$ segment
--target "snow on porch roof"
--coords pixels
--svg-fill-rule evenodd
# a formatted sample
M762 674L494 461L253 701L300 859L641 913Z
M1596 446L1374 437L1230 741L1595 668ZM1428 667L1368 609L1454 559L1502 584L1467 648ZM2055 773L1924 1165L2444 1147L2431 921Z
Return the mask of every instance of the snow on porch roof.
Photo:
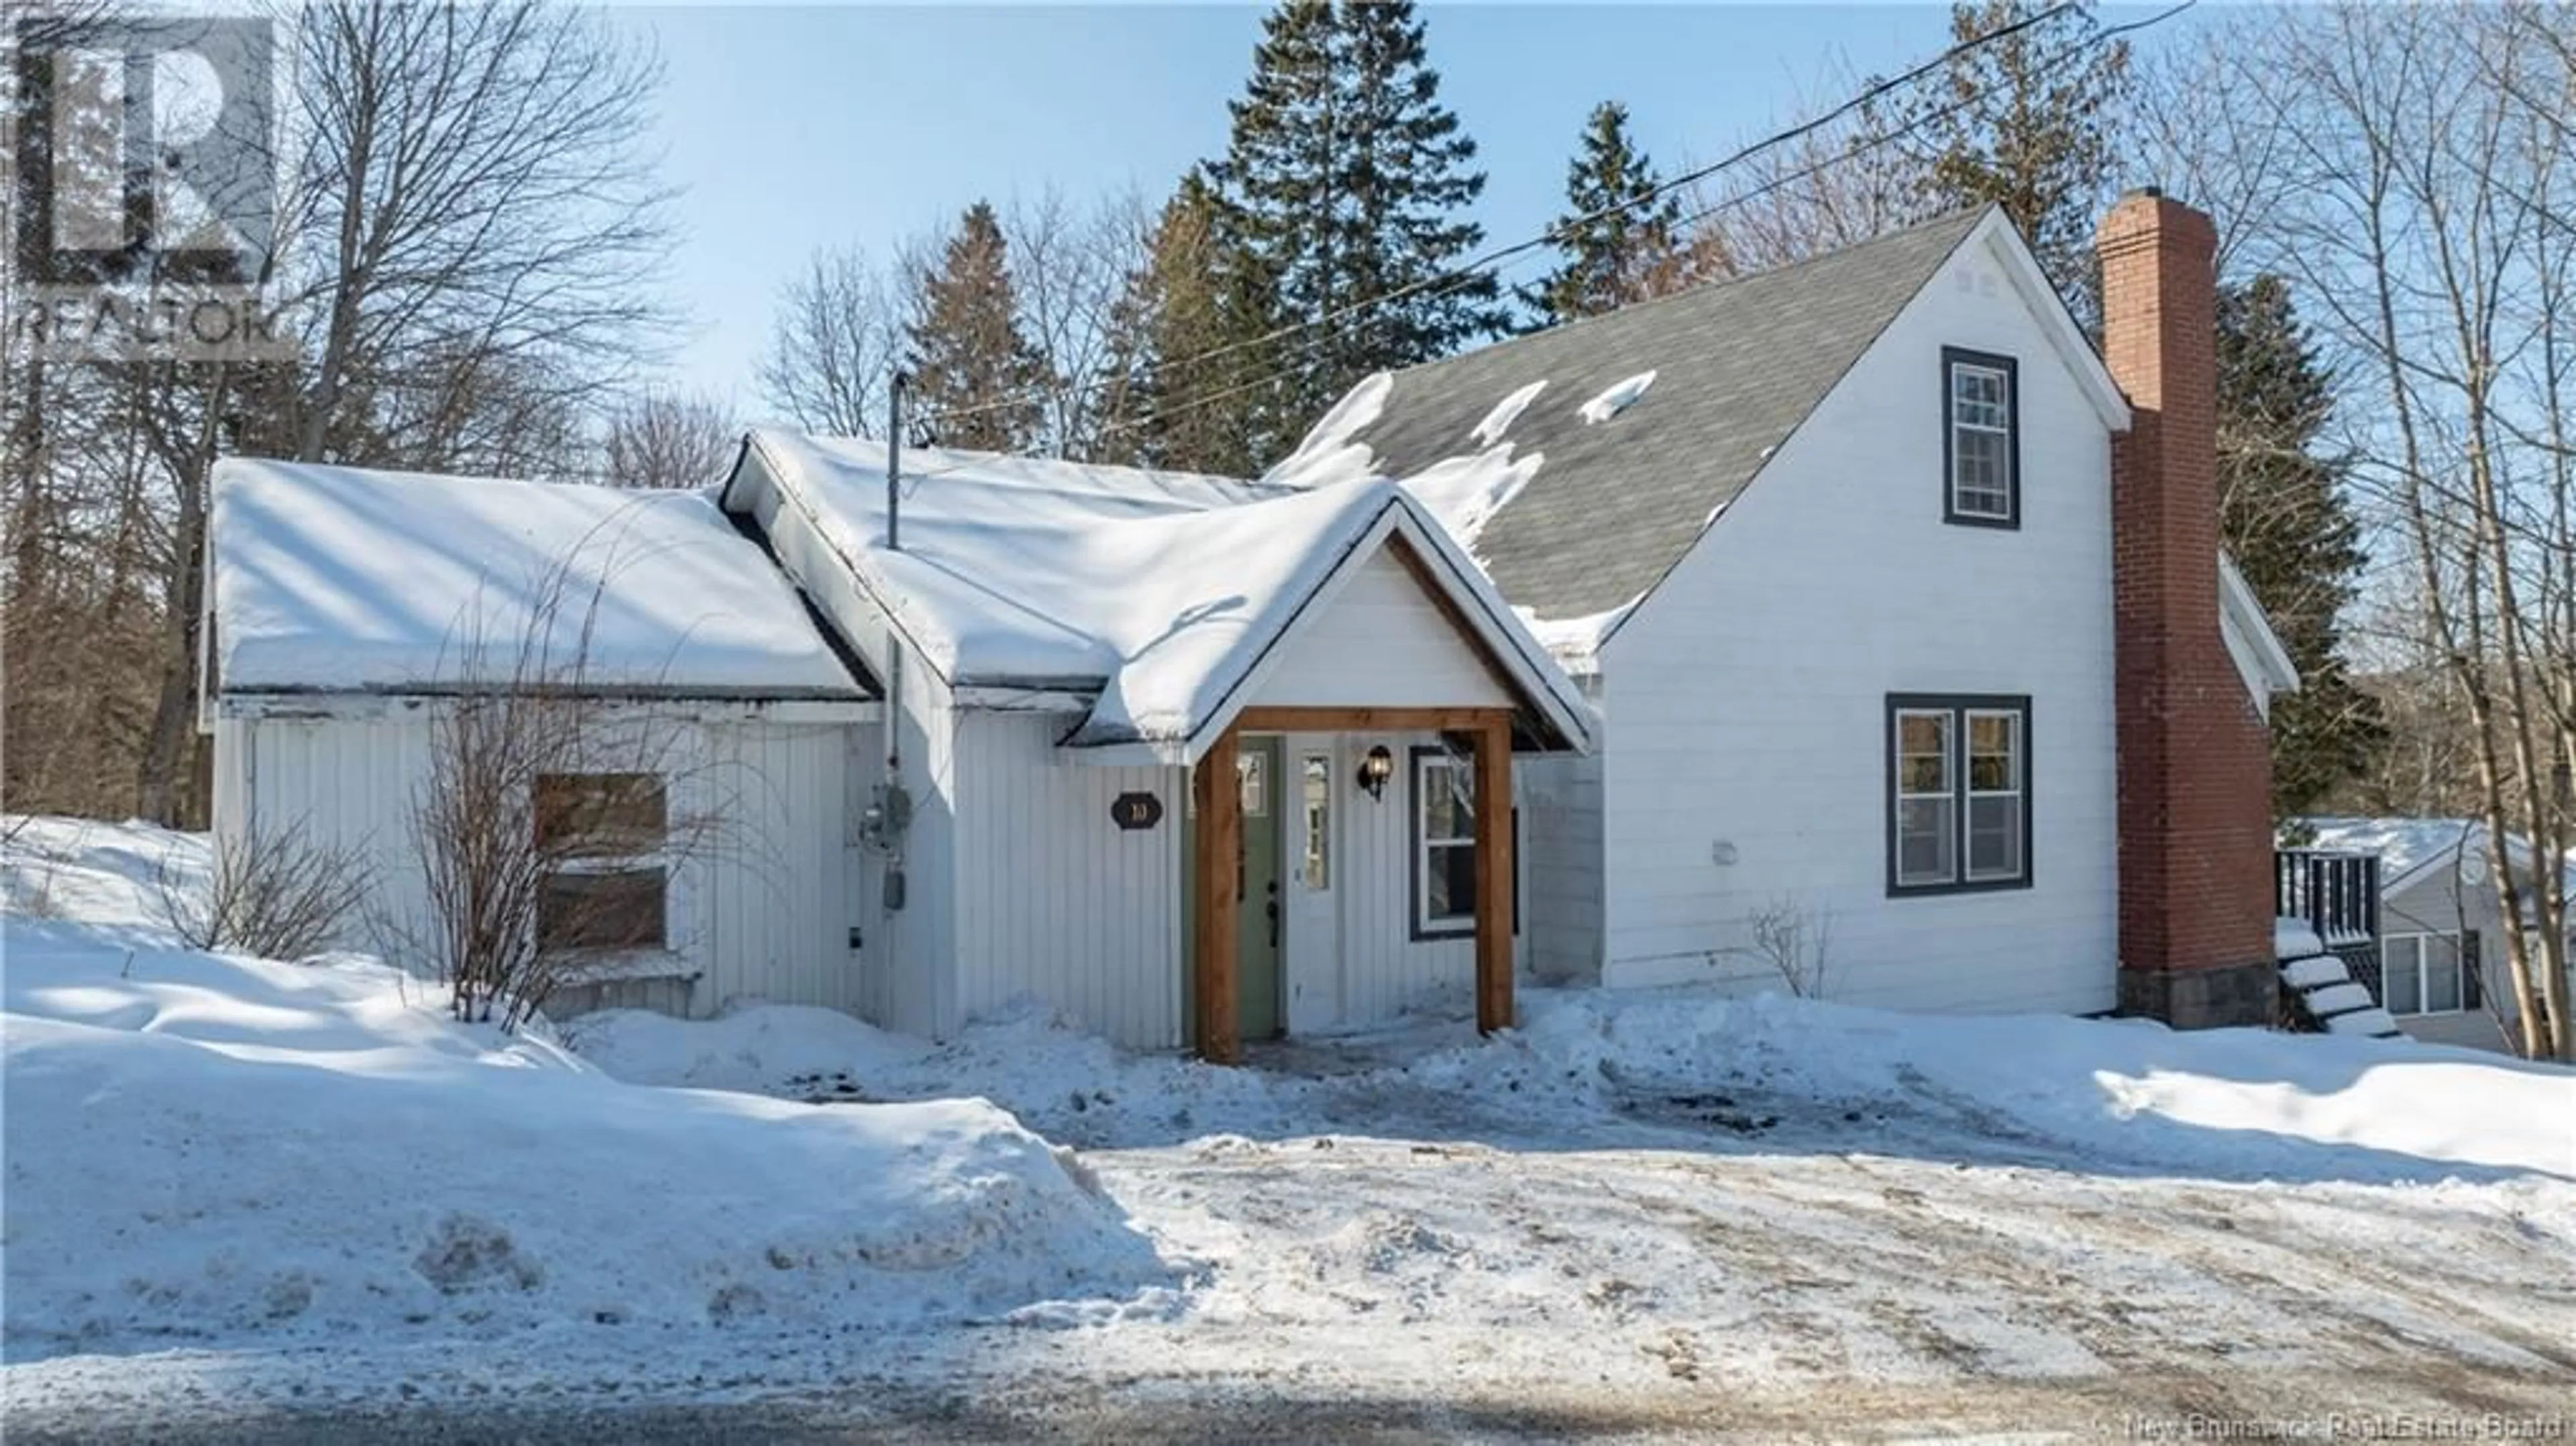
M886 451L883 442L755 430L722 494L728 511L752 513L760 477L778 490L784 510L802 515L935 671L953 686L1036 689L1097 694L1070 745L1095 749L1144 744L1156 756L1189 762L1242 707L1272 646L1345 561L1399 535L1423 558L1426 585L1438 586L1522 699L1532 725L1552 743L1588 749L1593 734L1589 706L1443 530L1392 482L1372 478L1308 490L1270 488L1231 479L933 449L904 451L899 550L886 547Z
M224 692L403 692L497 685L524 679L523 654L554 682L578 670L582 685L634 695L850 700L874 695L854 677L790 583L704 494L418 474L252 459L224 459L214 469L211 535L218 680Z

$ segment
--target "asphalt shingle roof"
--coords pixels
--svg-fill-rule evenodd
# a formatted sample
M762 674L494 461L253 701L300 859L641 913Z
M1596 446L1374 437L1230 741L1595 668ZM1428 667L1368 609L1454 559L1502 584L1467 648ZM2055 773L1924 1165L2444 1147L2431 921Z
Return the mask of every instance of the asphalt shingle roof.
M1397 373L1383 411L1357 434L1387 475L1408 476L1437 461L1478 449L1471 434L1501 400L1520 386L1544 380L1546 388L1507 430L1518 455L1542 452L1545 465L1482 529L1473 548L1509 601L1544 618L1573 619L1618 609L1650 590L1693 544L1716 510L1733 499L1983 218L1983 210L1957 213L1786 268L1705 286ZM1657 375L1643 399L1607 424L1589 425L1577 414L1585 402L1647 370Z

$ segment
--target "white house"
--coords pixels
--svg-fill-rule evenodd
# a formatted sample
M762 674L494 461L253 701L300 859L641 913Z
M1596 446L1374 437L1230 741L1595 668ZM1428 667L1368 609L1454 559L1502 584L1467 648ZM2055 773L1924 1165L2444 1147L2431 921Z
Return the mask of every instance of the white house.
M1542 977L1628 986L1690 981L1777 987L1756 923L1791 913L1826 941L1824 990L1837 999L1904 1008L2110 1010L2260 1022L2271 1002L2267 705L2297 677L2241 580L2217 556L2211 243L2206 217L2141 193L2104 222L2106 366L1998 210L1959 214L1789 268L1646 303L1363 384L1271 475L1286 481L1381 473L1409 478L1581 681L1606 722L1600 752L1523 765L1533 966ZM2165 1001L2173 982L2224 996Z
M704 1014L741 995L833 1005L927 1036L1035 998L1126 1044L1233 1055L1239 1038L1357 1026L1472 991L1481 1024L1509 1023L1513 979L1776 984L1756 923L1796 919L1834 998L1926 1009L2134 1010L2192 1024L2268 1017L2272 991L2266 705L2296 675L2216 547L2212 239L2197 212L2139 195L2105 221L2106 366L1998 213L1958 215L1787 270L1709 287L1363 384L1255 483L755 431L718 490L646 504L669 547L623 544L635 494L229 461L216 476L209 715L217 736L219 838L262 816L374 842L402 872L401 818L441 699L509 683L506 669L458 669L452 640L497 576L565 556L633 658L585 690L684 724L719 782L695 787L764 847L678 867L649 946L614 951L577 1003L635 1001Z
M2519 1020L2509 965L2503 910L2495 886L2487 827L2469 818L2322 817L2302 820L2297 833L2315 849L2375 854L2379 860L2379 973L2372 990L2407 1035L2429 1042L2504 1050ZM2537 925L2527 894L2541 866L2527 840L2509 836L2505 854L2525 892L2525 924ZM2576 898L2576 858L2561 861L2567 895Z

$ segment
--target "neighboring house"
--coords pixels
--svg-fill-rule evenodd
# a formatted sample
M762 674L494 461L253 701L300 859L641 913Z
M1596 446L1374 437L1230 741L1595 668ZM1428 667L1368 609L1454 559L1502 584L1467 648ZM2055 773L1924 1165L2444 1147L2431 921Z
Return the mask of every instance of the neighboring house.
M2314 849L2375 854L2379 859L2380 976L2373 990L2406 1033L2423 1041L2505 1050L2518 1019L2503 916L2492 873L2492 851L2484 824L2470 818L2327 818L2301 819L2296 832ZM2513 838L2506 851L2519 880L2537 878L2535 855L2523 839ZM2562 861L2569 893L2576 896L2576 860Z
M1783 270L1694 290L1368 382L1343 400L1272 480L1399 475L1439 511L1603 710L1603 750L1524 767L1533 965L1543 977L1625 986L1705 980L1761 988L1782 982L1762 938L1787 913L1827 943L1824 991L1841 1000L1906 1008L2103 1010L2261 1023L2271 1011L2267 701L2297 678L2243 583L2217 554L2209 227L2198 213L2142 193L2104 222L2106 368L1999 210L1953 216Z
M1129 1045L1233 1055L1239 1038L1354 1027L1472 991L1481 1025L1509 1023L1513 979L1776 986L1785 935L1804 987L1853 1002L1948 1010L2136 1011L2191 1025L2267 1021L2274 991L2266 706L2296 675L2216 545L2213 232L2198 212L2140 194L2103 224L2107 366L1997 211L1953 217L1784 271L1706 288L1361 385L1260 483L754 432L719 492L654 502L687 527L691 573L665 575L648 546L594 567L634 494L227 462L216 475L208 710L218 746L218 839L241 838L246 819L314 816L328 838L392 839L423 775L417 732L457 690L508 682L454 671L436 645L475 602L474 569L568 550L661 667L610 697L692 725L730 772L719 810L786 861L694 864L667 882L666 926L578 1001L609 1002L627 976L661 971L661 1007L708 1013L739 994L832 1005L927 1036L1033 999ZM537 493L562 500L590 525L509 530ZM365 646L398 596L402 665L378 666Z

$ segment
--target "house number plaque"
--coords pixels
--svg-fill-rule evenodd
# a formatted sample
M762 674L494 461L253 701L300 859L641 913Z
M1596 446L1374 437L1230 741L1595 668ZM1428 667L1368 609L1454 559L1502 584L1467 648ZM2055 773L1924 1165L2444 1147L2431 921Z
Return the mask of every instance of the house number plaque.
M1110 812L1114 823L1123 831L1151 830L1159 823L1163 815L1163 806L1156 794L1141 791L1122 793L1113 800Z

